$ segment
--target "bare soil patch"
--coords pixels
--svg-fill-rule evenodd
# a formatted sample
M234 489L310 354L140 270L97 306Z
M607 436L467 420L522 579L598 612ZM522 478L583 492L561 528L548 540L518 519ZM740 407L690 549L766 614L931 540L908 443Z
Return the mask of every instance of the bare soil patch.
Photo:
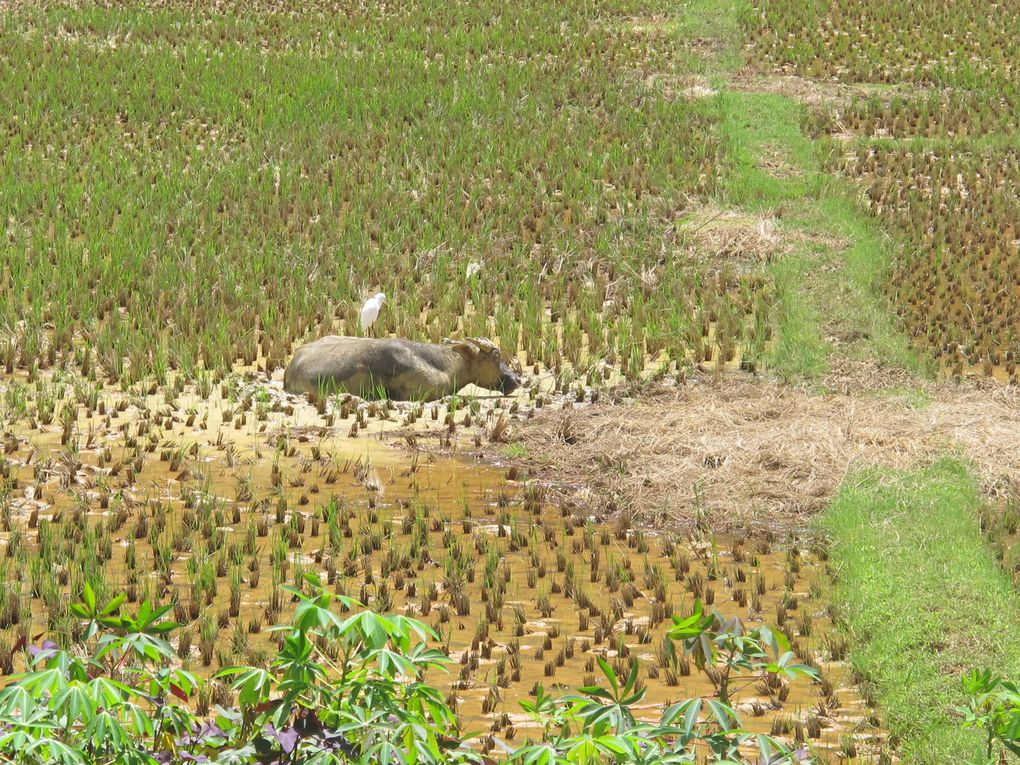
M730 86L735 90L741 92L779 94L811 106L826 106L848 102L852 95L852 88L847 85L802 77L778 72L764 73L745 68L735 74L731 80Z
M545 414L520 424L515 435L526 444L536 475L552 484L562 500L600 512L629 512L640 522L684 526L706 524L714 530L767 528L780 531L799 530L830 501L849 470L870 467L910 468L957 449L974 461L987 492L996 493L1020 480L1020 399L1014 390L984 385L932 386L901 396L859 390L821 395L756 380L720 376L677 388L661 388L630 402Z
M763 148L763 152L758 165L766 172L776 178L785 179L804 176L804 171L789 160L785 151L781 148L772 144L766 144Z

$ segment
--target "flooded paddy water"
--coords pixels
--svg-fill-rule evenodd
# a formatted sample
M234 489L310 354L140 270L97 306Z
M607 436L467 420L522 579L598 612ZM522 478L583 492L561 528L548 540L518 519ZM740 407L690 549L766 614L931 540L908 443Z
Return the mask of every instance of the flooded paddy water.
M67 612L67 596L86 580L106 595L125 590L133 603L149 598L176 603L174 617L186 626L175 646L182 663L201 675L238 663L266 663L274 650L269 626L286 621L291 605L278 588L316 572L330 588L380 611L404 612L434 626L453 661L449 673L429 678L446 691L466 730L511 740L528 736L528 721L518 705L538 684L565 691L596 681L596 655L627 671L637 661L649 718L673 700L716 693L713 678L663 649L671 614L689 614L696 597L727 616L781 627L802 659L819 667L823 680L744 686L733 699L747 727L825 750L837 761L874 754L881 738L877 717L852 683L844 663L846 644L833 630L827 600L825 551L808 539L716 537L710 533L676 534L641 528L624 516L601 520L578 507L553 505L519 467L482 463L471 451L529 408L523 400L399 405L342 400L317 406L282 393L277 383L234 376L222 383L128 390L96 389L81 381L10 384L4 393L0 504L6 585L0 604L0 664L13 665L17 638L41 633L67 635L78 628ZM421 452L412 433L423 425L445 430L446 454ZM223 700L229 693L221 687L199 705Z

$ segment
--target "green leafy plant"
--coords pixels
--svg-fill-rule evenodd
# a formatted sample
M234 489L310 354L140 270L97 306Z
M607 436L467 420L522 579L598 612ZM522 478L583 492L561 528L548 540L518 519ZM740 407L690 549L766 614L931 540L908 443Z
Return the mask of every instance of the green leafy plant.
M579 689L578 693L555 699L539 686L534 701L522 702L522 707L543 729L543 737L509 754L508 760L526 765L584 765L608 762L642 765L646 763L694 763L699 750L710 754L711 762L726 763L744 762L742 752L755 748L762 763L806 762L806 751L793 751L772 737L751 734L742 729L740 718L729 703L734 669L748 672L747 684L754 682L766 674L817 678L815 669L795 663L784 636L763 626L744 635L740 620L728 620L716 613L706 614L700 601L696 601L692 615L674 618L668 636L693 656L699 669L719 665L717 691L719 698L692 698L665 708L657 722L639 721L633 711L645 695L638 683L638 663L633 661L625 678L603 657L597 657L597 665L608 687L593 684Z
M280 649L267 667L237 666L220 669L212 682L227 682L237 698L236 705L217 706L212 716L199 716L190 702L206 690L202 681L176 666L175 652L167 637L179 626L165 617L172 608L143 601L135 612L125 612L123 594L103 602L88 583L69 611L83 623L78 643L69 651L48 640L39 646L18 645L27 666L0 691L0 756L35 765L103 763L146 765L174 762L210 762L243 765L410 763L453 765L480 763L486 758L472 748L440 691L423 680L427 672L450 663L445 653L428 645L440 637L424 623L404 616L376 614L350 598L326 593L316 575L304 574L298 586L281 588L297 603L291 623L271 628L281 634ZM537 686L534 701L521 702L525 712L538 722L542 735L504 753L507 762L529 765L650 765L654 763L744 763L748 750L762 763L803 762L807 757L770 737L748 733L724 696L684 700L663 710L656 722L640 719L637 711L645 693L635 660L623 675L605 656L596 657L603 681L556 698ZM691 616L675 619L671 633L687 651L701 651L701 664L797 676L812 672L783 658L766 661L767 647L777 653L783 642L777 634L760 628L744 636L738 623L704 613L699 602Z
M663 711L657 723L640 721L634 716L634 707L645 695L637 686L637 663L633 663L626 678L619 677L611 664L600 656L598 666L608 686L593 685L580 688L578 694L559 698L552 697L539 685L535 700L522 702L522 707L543 729L543 738L509 753L507 761L524 765L595 765L599 763L617 763L631 765L697 763L699 750L709 755L709 761L717 763L745 763L742 751L756 749L762 763L806 762L806 752L792 750L770 736L754 735L743 730L740 719L732 707L716 699L693 698L670 706Z
M418 763L472 762L477 755L458 749L456 719L439 691L421 680L427 670L447 664L450 660L441 651L428 647L427 640L439 638L425 623L399 615L381 615L364 609L342 620L331 607L334 599L353 609L361 605L352 599L323 592L317 576L305 574L309 595L294 587L283 587L298 603L291 625L272 628L283 633L283 644L270 668L234 667L221 670L216 677L230 679L240 704L234 721L239 740L258 751L270 745L274 737L291 762L396 762L412 750ZM320 647L330 646L331 659Z
M967 704L959 709L963 717L963 727L981 730L984 734L985 741L982 751L978 752L973 759L968 760L968 765L992 765L1002 761L1007 751L1015 755L1020 755L1020 687L1015 683L993 675L991 671L975 669L963 677L962 682L967 697Z
M723 703L729 703L733 694L771 674L790 680L802 677L818 680L818 672L813 668L797 661L784 634L763 625L746 633L739 618L726 618L717 613L705 614L700 600L695 602L693 613L685 618L673 616L673 625L667 633L669 637L680 644L684 652L691 656L698 668L703 670L711 664L719 670L709 674ZM735 682L743 683L735 689L731 686Z
M26 671L11 677L12 682L0 692L0 752L27 763L91 763L95 762L156 763L152 753L192 728L196 719L185 703L199 684L192 674L172 666L174 651L164 636L179 625L163 618L171 607L155 607L146 600L134 615L120 613L125 597L121 594L105 603L98 602L91 585L85 584L81 602L71 605L71 611L87 622L81 652L65 650L49 640L38 646L17 645L26 654Z

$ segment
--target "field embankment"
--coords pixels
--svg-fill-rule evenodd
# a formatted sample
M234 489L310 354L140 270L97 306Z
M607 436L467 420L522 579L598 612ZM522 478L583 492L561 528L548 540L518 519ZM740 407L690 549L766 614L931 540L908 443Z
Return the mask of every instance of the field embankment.
M972 668L990 668L1011 678L1020 674L1020 614L1016 593L1007 574L996 563L982 537L978 521L981 498L967 464L946 459L913 473L872 472L851 474L822 521L832 540L830 555L836 581L834 596L851 639L851 662L866 684L871 683L892 734L898 738L906 761L922 763L961 762L977 752L981 739L975 732L962 730L955 707L964 703L960 675Z

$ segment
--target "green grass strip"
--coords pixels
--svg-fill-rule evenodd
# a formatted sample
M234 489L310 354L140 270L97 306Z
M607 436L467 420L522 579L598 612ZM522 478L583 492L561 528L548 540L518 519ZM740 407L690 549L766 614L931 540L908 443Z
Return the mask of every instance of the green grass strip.
M978 527L979 493L966 464L946 458L918 472L903 474L869 472L850 476L822 520L832 539L831 559L837 580L833 595L846 620L852 640L851 662L875 686L882 715L908 763L951 763L973 756L979 748L979 736L961 729L952 712L963 700L959 676L971 668L990 668L1009 677L1020 677L1020 612L1017 595L1008 576L993 560Z
M853 186L821 170L819 144L802 131L804 105L785 95L731 88L730 80L744 63L743 33L738 19L752 12L747 0L688 0L679 7L674 29L678 42L691 38L715 40L714 54L701 61L701 72L719 93L714 102L720 111L720 129L726 149L719 203L743 210L775 216L794 246L767 268L774 281L778 299L773 315L776 338L769 348L751 353L783 381L815 380L829 371L831 358L837 354L850 358L875 360L881 366L909 370L921 378L931 375L927 359L916 351L900 328L881 287L888 279L894 245L854 196ZM774 173L766 160L779 161L787 171Z
M776 310L777 338L764 362L784 380L811 379L827 372L832 348L828 335L842 336L846 341L841 352L851 357L878 359L883 366L905 369L925 375L925 362L910 345L907 337L897 327L889 305L879 288L888 278L892 243L849 195L845 185L820 169L813 142L800 129L801 106L787 97L770 94L727 92L720 99L724 116L721 125L732 153L725 184L725 200L746 210L780 213L783 227L791 236L798 232L805 237L770 267L780 299ZM762 169L761 158L768 152L785 159L793 170L789 177L775 177Z

